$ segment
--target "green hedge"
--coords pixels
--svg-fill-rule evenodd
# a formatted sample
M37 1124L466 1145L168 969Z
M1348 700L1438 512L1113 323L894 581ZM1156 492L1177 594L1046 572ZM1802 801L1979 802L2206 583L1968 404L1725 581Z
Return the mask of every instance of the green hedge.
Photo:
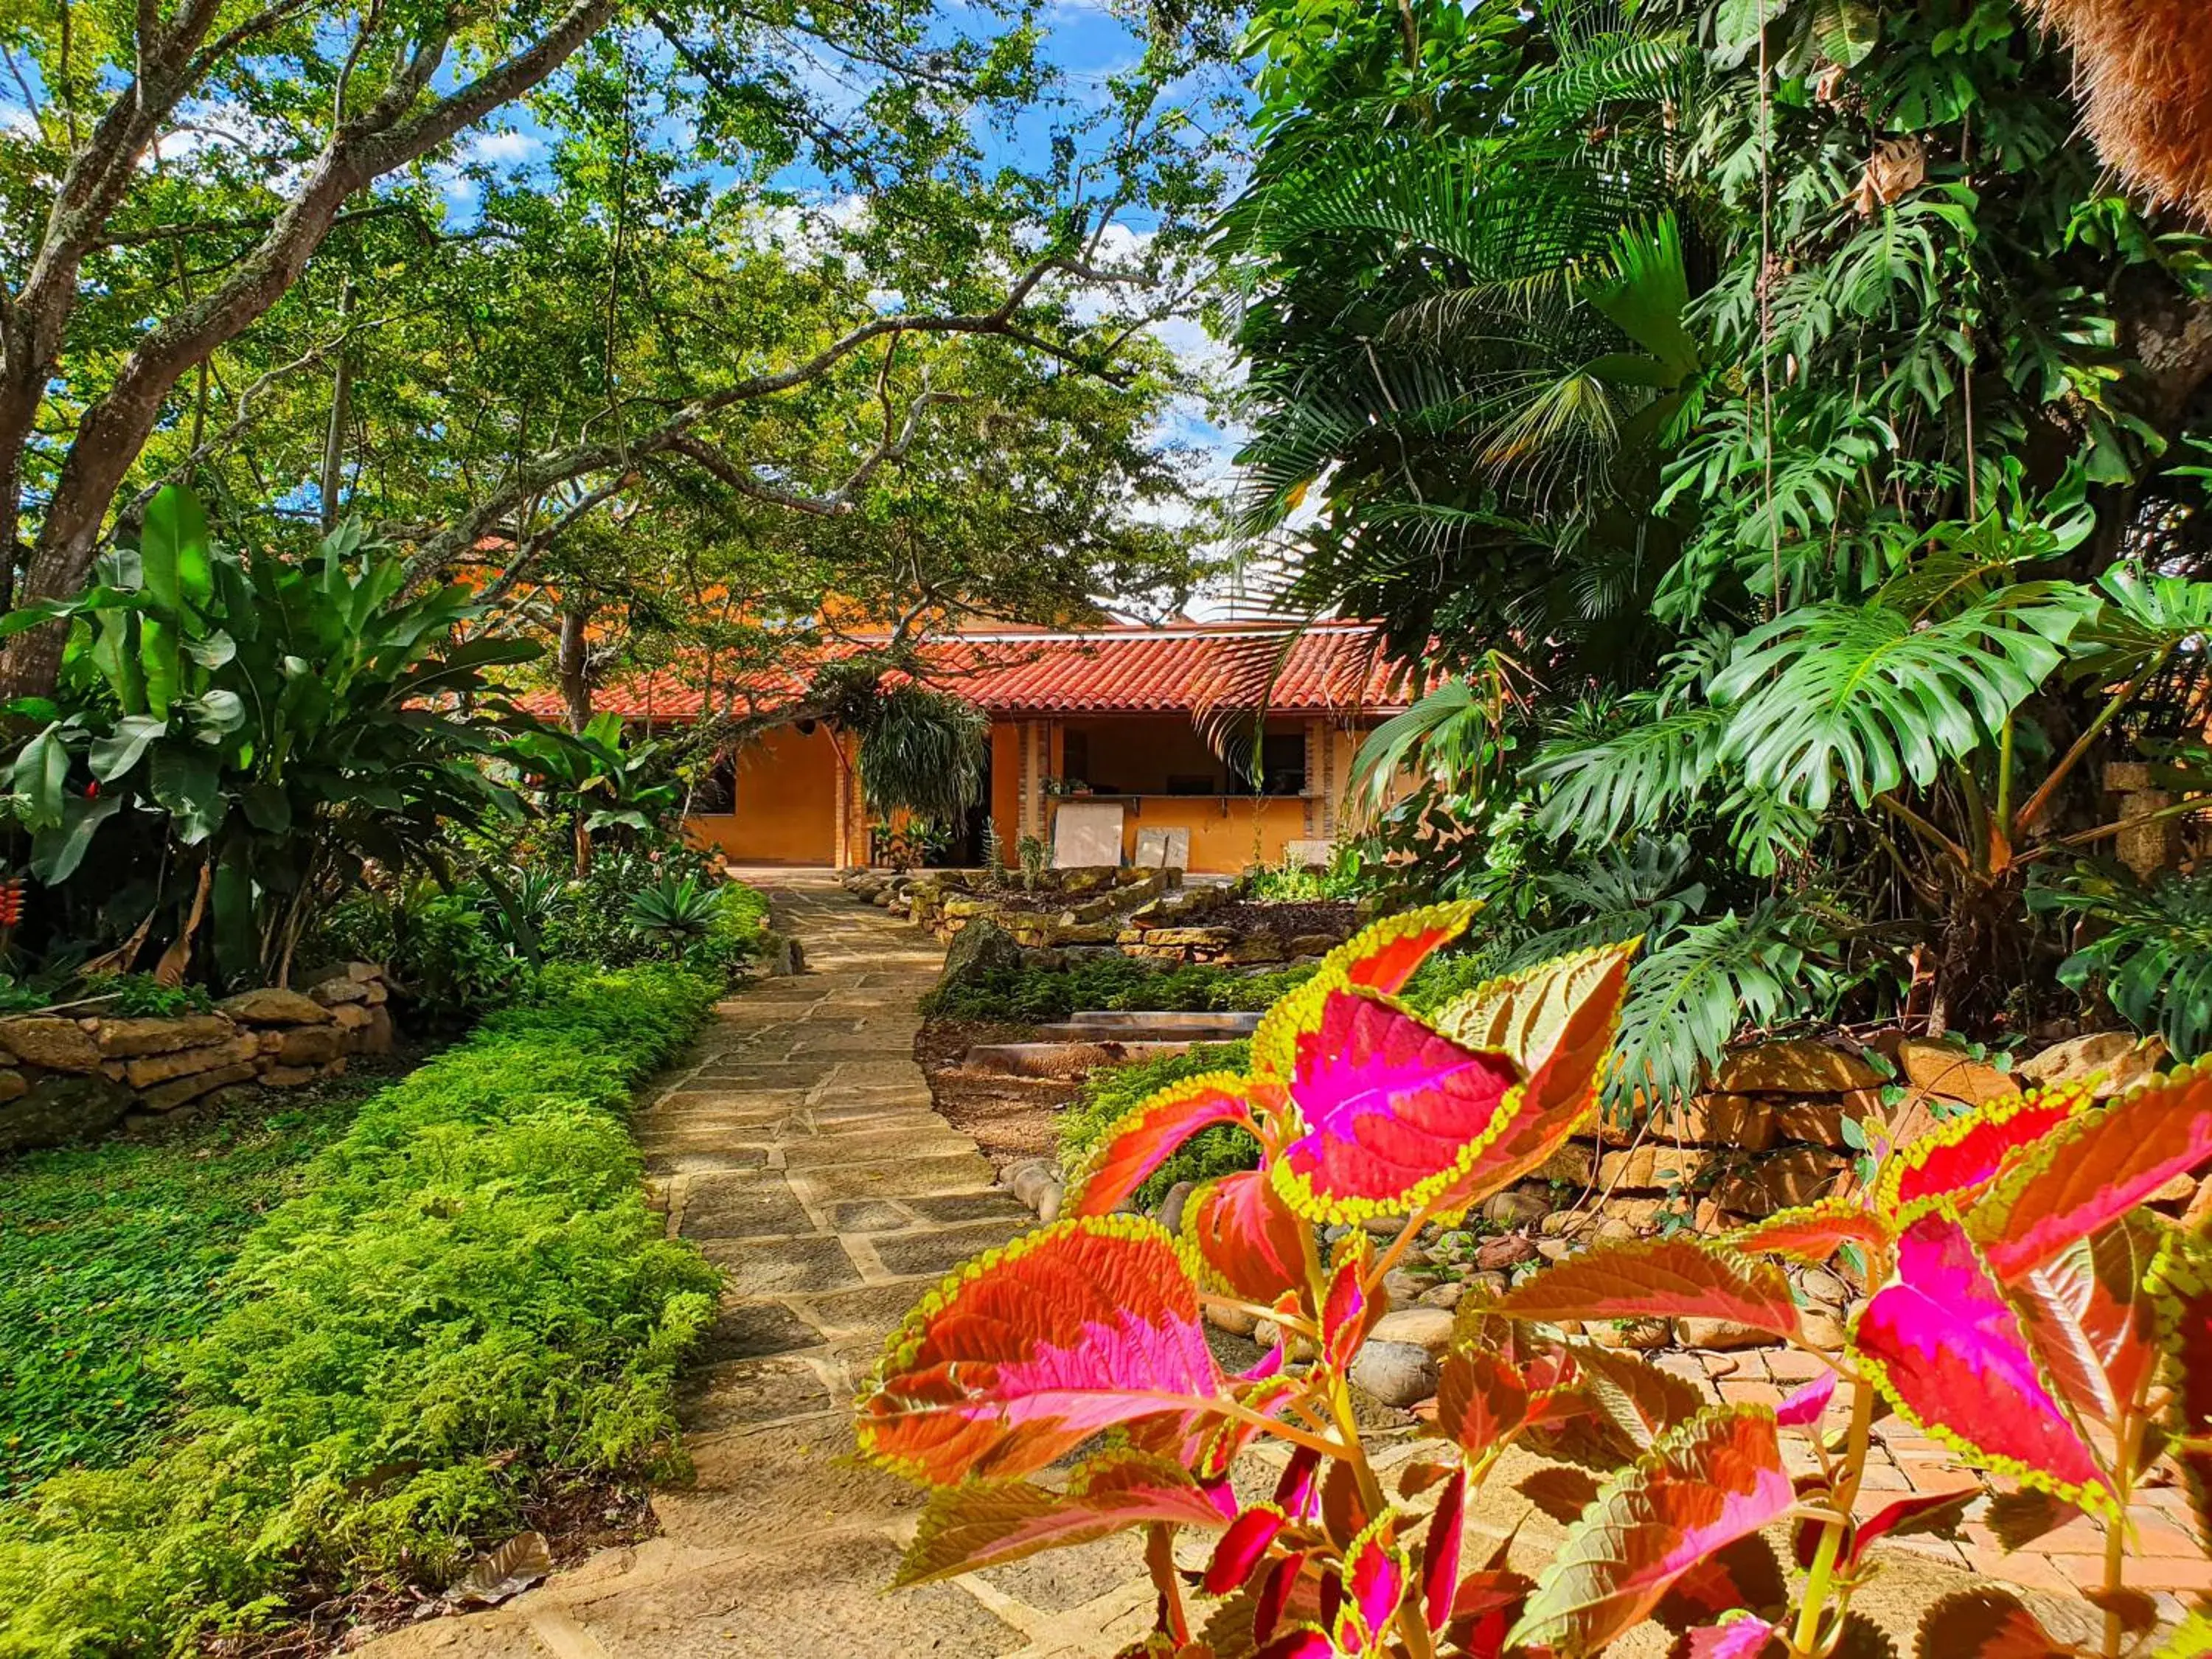
M550 969L530 1000L492 1015L473 1036L369 1101L241 1251L222 1318L174 1356L186 1413L162 1449L124 1470L62 1474L0 1511L0 1656L192 1650L207 1630L254 1624L304 1583L334 1588L381 1572L439 1583L475 1549L512 1531L529 1493L558 1472L650 1470L671 1462L672 1389L678 1358L712 1319L717 1275L688 1246L669 1241L643 1200L639 1158L624 1123L630 1088L673 1053L703 1020L720 987L678 968L645 967L597 973Z
M1262 1010L1312 975L1311 965L1255 973L1209 964L1187 964L1164 969L1115 953L1078 960L1063 969L1033 966L994 970L934 988L922 1000L922 1012L931 1019L1038 1022L1062 1019L1076 1011L1105 1010L1228 1012Z

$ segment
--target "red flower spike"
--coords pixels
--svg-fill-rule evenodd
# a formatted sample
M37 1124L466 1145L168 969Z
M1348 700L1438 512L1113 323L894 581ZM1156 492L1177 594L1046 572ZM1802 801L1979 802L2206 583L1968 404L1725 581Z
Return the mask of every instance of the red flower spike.
M2111 1489L2080 1429L2054 1395L2019 1319L1960 1224L1939 1210L1915 1222L1900 1240L1898 1277L1869 1300L1856 1321L1850 1345L1853 1360L1912 1423L1979 1463L2085 1507L2112 1508Z
M1480 906L1462 902L1426 908L1379 920L1324 957L1312 978L1277 1001L1258 1024L1252 1042L1252 1066L1255 1076L1286 1080L1295 1070L1297 1036L1319 1030L1323 1006L1331 993L1354 988L1389 995L1400 990L1430 954L1463 932Z
M1522 1284L1496 1303L1492 1311L1506 1316L1552 1322L1625 1318L1709 1317L1727 1320L1793 1340L1799 1331L1799 1315L1786 1277L1776 1265L1712 1249L1686 1237L1641 1240L1576 1255Z
M972 1482L933 1492L894 1581L895 1589L919 1584L1020 1559L1045 1549L1080 1545L1146 1522L1218 1528L1224 1522L1216 1504L1177 1462L1139 1453L1118 1451L1102 1454L1078 1467L1065 1493L1024 1481Z
M1717 1407L1666 1437L1607 1486L1569 1534L1540 1577L1509 1642L1577 1655L1595 1652L1644 1618L1684 1573L1724 1547L1763 1528L1786 1514L1795 1500L1771 1416L1758 1407Z
M1206 1183L1189 1194L1183 1210L1182 1236L1199 1257L1208 1280L1246 1301L1270 1306L1285 1293L1297 1291L1304 1284L1304 1243L1306 1226L1276 1194L1263 1171L1245 1170Z
M1318 1030L1299 1035L1291 1091L1296 1118L1270 1168L1275 1188L1292 1210L1309 1219L1356 1223L1373 1217L1411 1214L1460 1183L1489 1144L1511 1124L1520 1097L1519 1070L1507 1056L1466 1050L1383 999L1364 993L1338 991L1326 997Z
M1225 1072L1181 1080L1154 1094L1111 1125L1093 1146L1068 1182L1066 1212L1071 1216L1105 1215L1113 1212L1176 1149L1200 1130L1217 1124L1233 1123L1258 1133L1241 1079Z
M2117 1101L2072 1118L2009 1170L1969 1213L1968 1225L1999 1279L2009 1283L2131 1210L2173 1178L2212 1160L2212 1067L2185 1068L2137 1088Z
M1440 1494L1425 1538L1421 1567L1422 1603L1431 1630L1443 1630L1452 1616L1462 1559L1468 1475L1464 1466L1455 1470Z
M1202 1586L1207 1595L1220 1598L1244 1586L1260 1568L1275 1540L1289 1523L1289 1517L1279 1509L1271 1504L1257 1504L1245 1510L1232 1522L1217 1546L1204 1574Z
M1948 1199L1962 1212L1978 1192L2002 1174L2010 1160L2078 1115L2089 1102L2086 1091L2055 1091L2002 1097L1978 1110L1944 1123L1930 1133L1899 1149L1885 1159L1877 1176L1875 1205L1899 1230L1942 1200Z
M908 1315L856 1404L859 1449L873 1461L926 1485L952 1485L972 1476L1016 1477L1043 1468L1102 1430L1123 1425L1146 1444L1182 1444L1225 1396L1225 1384L1206 1342L1189 1264L1171 1237L1150 1221L1117 1216L1060 1222L987 1254L951 1275Z

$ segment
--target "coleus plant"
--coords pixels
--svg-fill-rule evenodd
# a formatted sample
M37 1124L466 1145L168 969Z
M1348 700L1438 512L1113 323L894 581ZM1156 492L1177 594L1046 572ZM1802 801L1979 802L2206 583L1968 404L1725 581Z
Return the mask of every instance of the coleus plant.
M1596 1248L1460 1312L1439 1371L1433 1448L1387 1489L1353 1412L1352 1365L1389 1304L1385 1278L1411 1240L1539 1168L1596 1113L1632 945L1597 948L1483 985L1425 1020L1396 998L1420 962L1467 925L1463 906L1387 919L1342 947L1260 1022L1248 1072L1184 1080L1142 1103L1103 1136L1071 1183L1061 1220L975 1259L923 1300L894 1336L857 1409L862 1453L932 1489L899 1582L918 1583L1139 1528L1158 1601L1155 1632L1131 1652L1165 1659L1327 1659L1327 1656L1560 1659L1598 1653L1648 1619L1672 1625L1692 1659L1824 1659L1852 1645L1851 1601L1877 1540L1954 1517L1960 1498L1911 1496L1863 1514L1858 1493L1876 1411L1893 1408L1972 1462L2043 1496L2048 1525L2079 1509L2118 1519L2154 1458L2171 1449L2203 1492L2212 1475L2211 1246L2140 1209L2171 1177L2212 1159L2212 1078L2184 1073L2104 1106L2081 1091L2007 1098L1889 1154L1864 1194L1782 1215L1724 1242L1676 1237ZM1849 1243L1869 1265L1874 1292L1828 1373L1773 1407L1726 1404L1639 1356L1570 1333L1606 1320L1720 1317L1811 1348L1779 1257L1824 1261ZM1480 1486L1514 1445L1607 1474L1540 1575L1462 1557L1465 1518ZM1260 1144L1260 1164L1194 1190L1177 1234L1119 1209L1178 1145L1215 1123L1237 1123ZM2009 1598L1983 1595L1940 1605L1920 1633L1922 1659L2032 1659L2072 1653ZM1208 1304L1269 1321L1278 1340L1255 1366L1227 1371L1205 1335ZM2126 1592L2117 1523L2102 1653L2115 1656L2143 1633L2148 1600ZM1795 1606L1763 1534L1788 1528L1803 1573ZM1261 1442L1279 1448L1264 1498L1245 1502ZM1182 1528L1209 1535L1202 1567L1175 1547ZM1810 1472L1792 1474L1784 1436L1809 1440ZM1831 1439L1823 1421L1847 1400L1848 1427Z

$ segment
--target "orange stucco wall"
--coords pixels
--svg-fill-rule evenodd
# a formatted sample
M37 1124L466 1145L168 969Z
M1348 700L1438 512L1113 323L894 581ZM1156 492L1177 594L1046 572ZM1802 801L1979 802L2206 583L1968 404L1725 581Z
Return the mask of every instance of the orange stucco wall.
M776 727L740 751L737 761L734 813L690 818L685 826L696 840L714 846L733 862L828 866L835 860L838 760L833 740L825 728L803 734L794 727Z
M1021 799L1020 728L1015 725L1000 721L993 726L991 735L991 792L990 813L999 836L1004 857L1010 864L1017 860L1020 834Z

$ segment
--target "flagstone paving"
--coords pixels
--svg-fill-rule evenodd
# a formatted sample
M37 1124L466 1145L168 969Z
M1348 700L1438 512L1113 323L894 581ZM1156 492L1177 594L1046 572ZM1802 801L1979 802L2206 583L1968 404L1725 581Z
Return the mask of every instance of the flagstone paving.
M380 1659L686 1659L693 1654L723 1659L1105 1659L1151 1627L1155 1603L1135 1539L1122 1537L893 1595L885 1592L921 1504L915 1489L854 1459L852 1396L907 1309L950 1267L1032 1224L969 1139L937 1115L911 1051L921 997L942 961L936 942L848 897L825 873L779 872L768 879L780 924L802 939L807 972L753 984L719 1006L716 1022L636 1121L637 1136L671 1234L690 1239L726 1274L720 1316L687 1389L682 1415L696 1479L655 1494L661 1534L635 1547L604 1551L495 1610L426 1621L368 1644ZM2095 1541L2060 1537L2034 1553L1997 1559L1986 1534L1960 1547L1916 1539L1881 1547L1891 1560L1858 1602L1911 1652L1910 1633L1931 1601L1968 1583L1967 1565L2045 1592L2073 1589ZM1509 1538L1514 1565L1533 1573L1556 1552L1565 1529L1515 1489L1540 1462L1515 1450L1495 1469L1469 1522L1471 1560ZM1864 1502L1953 1480L1942 1448L1888 1432ZM1735 1399L1775 1397L1798 1381L1788 1356L1743 1357L1707 1385ZM2204 1570L2193 1551L2163 1562L2162 1591L2198 1588L2173 1578ZM1263 1497L1273 1480L1262 1447L1237 1483ZM1667 1641L1652 1630L1613 1650L1622 1659L1663 1653ZM2030 1596L2061 1633L2089 1610ZM1416 1449L1404 1432L1382 1437L1385 1470ZM1206 1540L1191 1536L1181 1550L1189 1568L1203 1565Z

